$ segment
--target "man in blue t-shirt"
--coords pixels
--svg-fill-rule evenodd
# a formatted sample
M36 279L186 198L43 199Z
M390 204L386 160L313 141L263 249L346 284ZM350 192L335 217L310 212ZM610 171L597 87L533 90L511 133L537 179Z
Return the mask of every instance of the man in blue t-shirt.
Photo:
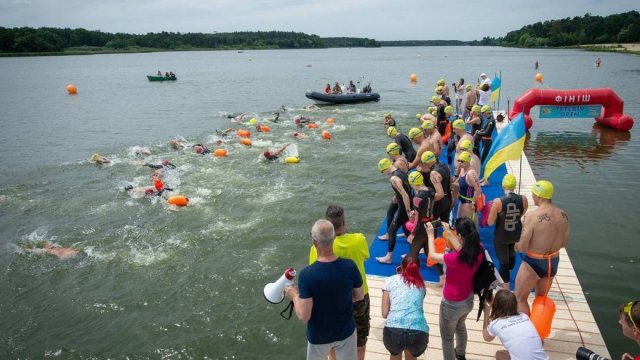
M337 360L357 360L355 323L353 315L353 302L362 300L364 295L362 278L355 263L351 260L338 258L333 251L333 242L335 235L334 226L328 220L317 220L311 230L312 242L316 248L318 256L317 261L306 267L300 272L298 280L298 287L286 287L286 294L293 302L296 315L302 322L307 321L307 337L308 341L307 354L307 360L325 360L332 349L335 349Z

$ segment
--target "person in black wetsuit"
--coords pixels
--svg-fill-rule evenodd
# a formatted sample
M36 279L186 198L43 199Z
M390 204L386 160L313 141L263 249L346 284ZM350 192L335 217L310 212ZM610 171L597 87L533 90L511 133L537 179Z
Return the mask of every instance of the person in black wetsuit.
M452 206L451 177L448 167L438 161L434 153L430 151L425 151L421 157L421 164L416 168L423 176L424 182L427 187L434 189L434 196L433 219L438 219L444 222L449 222L450 214Z
M380 172L390 177L391 186L394 192L394 197L392 200L387 212L387 232L386 237L388 241L388 250L386 255L382 257L376 257L377 261L381 263L388 264L392 264L392 257L396 241L397 231L409 218L409 214L411 209L410 204L410 189L406 173L396 168L387 157L378 161L378 168ZM403 227L403 232L407 237L410 233ZM379 237L382 241L386 239Z
M177 167L166 159L161 161L161 164L156 164L146 163L143 165L153 169L164 169L166 168L170 169L174 169Z
M511 272L515 264L515 256L514 245L520 238L522 227L521 217L527 211L528 205L527 198L514 192L516 185L516 179L514 175L510 174L506 174L503 179L502 184L505 195L494 200L493 201L488 217L488 225L495 224L494 239L494 246L500 265L499 272L504 282L504 288L509 290L509 284Z
M414 219L414 226L413 230L407 239L410 244L410 255L417 258L422 248L427 256L429 252L428 249L426 228L426 224L434 220L433 213L435 190L425 185L423 176L419 171L415 171L408 175L409 183L413 189L415 194L412 200L413 211L411 215ZM438 263L436 267L440 277L444 276L444 270L443 265Z
M478 143L481 139L482 143L482 151L480 157L482 163L484 164L492 144L492 133L496 126L496 122L493 116L491 109L489 105L484 105L481 109L481 114L483 122L482 129L476 132L474 136L474 143Z
M391 126L387 128L387 132L388 136L392 138L399 145L401 149L401 153L400 154L404 156L409 163L413 162L416 156L416 151L413 146L411 140L406 135L399 132L396 127Z

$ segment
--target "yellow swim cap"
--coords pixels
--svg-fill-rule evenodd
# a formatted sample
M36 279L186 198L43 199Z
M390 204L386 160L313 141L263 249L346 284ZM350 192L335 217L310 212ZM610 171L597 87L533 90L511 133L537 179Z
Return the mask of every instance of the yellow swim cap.
M468 139L463 139L459 144L459 148L462 150L467 151L471 151L473 146L472 145L471 141Z
M441 97L436 95L435 95L431 98L431 102L432 102L437 105L438 104L441 102Z
M464 120L460 119L458 119L453 122L452 127L453 129L464 130L465 130L465 124Z
M394 142L391 143L386 146L386 152L390 155L399 155L400 153L400 148L398 144Z
M398 133L397 129L395 127L391 126L389 128L388 126L387 132L388 136L396 136Z
M467 84L466 86L466 90L468 91L472 89L472 88L471 84Z
M435 93L439 95L441 95L443 91L443 87L441 86L437 86L434 90Z
M483 105L481 108L481 112L483 113L487 112L491 112L491 109L489 105Z
M537 196L544 199L552 199L554 190L553 184L550 182L546 180L541 180L536 182L532 188L532 193Z
M392 117L392 114L391 113L387 113L383 116L386 118L388 118Z
M424 163L428 163L435 162L436 160L435 154L433 152L429 151L425 151L421 156L421 162Z
M414 171L409 174L408 179L409 184L413 186L419 186L424 184L424 179L422 174L418 171Z
M478 105L473 105L471 111L472 113L479 114L481 110L481 107Z
M408 137L412 140L417 137L421 135L422 135L422 133L421 129L415 128L411 128L408 133Z
M416 116L417 119L419 119L423 116L422 115L421 113L417 113Z
M96 154L93 154L90 160L93 161L97 161L99 159L100 155L98 153L94 153Z
M446 82L445 83L445 79L439 79L436 83L436 85L440 86L444 86Z
M381 172L383 172L392 166L392 165L391 161L387 158L383 158L385 159L381 159L378 163L378 170Z
M466 162L470 162L471 160L471 156L470 152L466 151L464 151L458 155L458 160Z
M502 185L503 189L508 190L514 190L516 186L516 179L514 175L512 174L506 174L503 179L502 181Z
M433 121L429 120L425 120L421 125L422 129L424 129L426 130L435 128Z
M432 116L437 116L437 111L435 110L434 109L431 113Z
M449 106L446 106L444 110L446 114L453 114L454 110L452 106L451 105L447 105Z
M427 112L430 113L434 111L435 109L436 111L436 107L432 106L430 106L427 108Z
M250 124L256 124L257 120L255 118L251 118L249 121Z

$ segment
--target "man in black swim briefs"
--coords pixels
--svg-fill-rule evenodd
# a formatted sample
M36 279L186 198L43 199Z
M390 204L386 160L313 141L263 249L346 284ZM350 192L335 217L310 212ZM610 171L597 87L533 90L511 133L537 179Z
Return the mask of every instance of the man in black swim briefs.
M553 188L552 183L546 180L539 180L532 187L532 196L536 209L528 212L524 217L522 231L519 242L515 246L516 251L526 253L516 276L515 293L518 300L518 311L530 315L530 310L527 300L532 288L535 287L536 296L546 295L548 291L548 285L552 282L557 270L559 262L559 250L567 246L569 237L569 220L565 211L552 204Z

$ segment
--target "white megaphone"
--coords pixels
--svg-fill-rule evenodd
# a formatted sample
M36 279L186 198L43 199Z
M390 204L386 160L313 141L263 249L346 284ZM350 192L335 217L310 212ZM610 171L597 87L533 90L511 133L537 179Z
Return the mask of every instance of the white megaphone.
M292 268L288 268L280 278L276 282L270 283L265 286L263 291L265 299L271 303L276 304L281 303L284 299L284 286L292 286L294 283L293 279L294 279L296 275L296 271Z

